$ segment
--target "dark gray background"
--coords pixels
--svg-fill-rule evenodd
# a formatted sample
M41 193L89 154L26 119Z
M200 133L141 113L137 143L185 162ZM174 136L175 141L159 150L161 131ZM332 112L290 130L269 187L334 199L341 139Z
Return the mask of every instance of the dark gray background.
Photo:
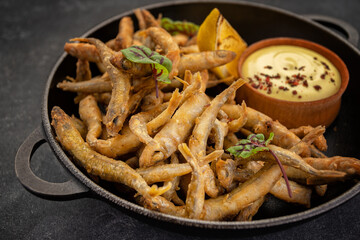
M222 238L235 239L241 238L248 239L360 239L360 212L359 208L360 194L342 205L322 215L294 224L266 229L242 231L207 231L157 223L114 206L103 200L88 198L65 201L54 201L40 198L25 190L16 178L14 170L14 157L19 146L32 131L41 124L41 103L45 82L53 66L63 51L63 45L69 39L82 34L95 25L119 13L159 1L145 0L101 0L78 1L64 0L58 1L36 0L32 1L10 0L1 0L0 5L0 119L0 239L200 239L205 238L218 239ZM257 0L251 1L278 7L300 14L320 14L335 17L346 21L360 31L360 0L328 0L316 1L298 0L294 1L284 0ZM48 146L44 144L34 154L32 166L37 175L49 181L59 182L67 180L69 176L59 163Z

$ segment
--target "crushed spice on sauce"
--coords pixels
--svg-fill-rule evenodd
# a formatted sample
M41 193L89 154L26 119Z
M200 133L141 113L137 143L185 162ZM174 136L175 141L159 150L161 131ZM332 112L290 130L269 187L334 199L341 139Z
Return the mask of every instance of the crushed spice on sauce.
M275 98L293 101L310 101L325 98L337 92L341 84L340 74L334 65L321 55L311 50L302 47L285 45L267 47L259 50L250 55L245 61L242 67L242 75L247 78L251 86L256 89ZM275 87L278 91L272 91Z

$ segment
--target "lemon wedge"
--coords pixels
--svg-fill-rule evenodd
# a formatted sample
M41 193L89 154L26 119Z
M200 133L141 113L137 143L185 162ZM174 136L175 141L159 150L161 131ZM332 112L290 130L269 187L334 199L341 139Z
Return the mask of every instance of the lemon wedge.
M231 76L238 77L237 63L243 51L247 48L247 44L230 24L223 16L217 8L214 8L206 18L200 26L197 37L197 44L200 51L227 50L232 51L236 53L235 59L225 65L224 65L211 69L219 78L223 78Z

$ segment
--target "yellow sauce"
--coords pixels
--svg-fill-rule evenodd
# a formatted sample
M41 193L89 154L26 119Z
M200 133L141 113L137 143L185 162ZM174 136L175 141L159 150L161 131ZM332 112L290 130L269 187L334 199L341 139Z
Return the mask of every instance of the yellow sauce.
M242 75L244 79L248 79L251 86L269 96L279 99L291 101L312 101L322 99L330 96L334 94L339 90L341 83L341 78L339 73L335 66L328 60L314 51L301 47L289 45L279 45L275 46L271 46L258 50L250 55L244 62L242 68Z

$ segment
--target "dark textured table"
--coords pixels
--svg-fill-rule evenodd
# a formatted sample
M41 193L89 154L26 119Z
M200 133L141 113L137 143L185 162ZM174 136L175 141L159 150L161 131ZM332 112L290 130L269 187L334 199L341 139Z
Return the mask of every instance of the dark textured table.
M0 67L0 130L1 136L0 157L0 239L200 239L204 238L283 239L359 239L360 233L360 194L335 209L307 220L284 226L264 229L229 231L217 231L186 228L172 225L162 224L128 212L103 200L94 198L86 198L64 201L57 201L41 198L27 191L16 178L14 170L14 159L18 148L28 135L41 124L41 104L44 87L49 73L63 50L63 45L68 39L80 35L98 23L122 12L155 2L154 0L139 0L125 1L103 0L76 1L64 0L55 1L37 0L31 1L11 0L1 0L0 5L0 46L1 50ZM319 14L331 16L346 21L360 31L360 1L354 0L291 1L285 0L258 0L253 2L264 3L300 14ZM35 152L31 165L35 173L47 181L60 182L67 180L70 176L57 160L46 143Z

